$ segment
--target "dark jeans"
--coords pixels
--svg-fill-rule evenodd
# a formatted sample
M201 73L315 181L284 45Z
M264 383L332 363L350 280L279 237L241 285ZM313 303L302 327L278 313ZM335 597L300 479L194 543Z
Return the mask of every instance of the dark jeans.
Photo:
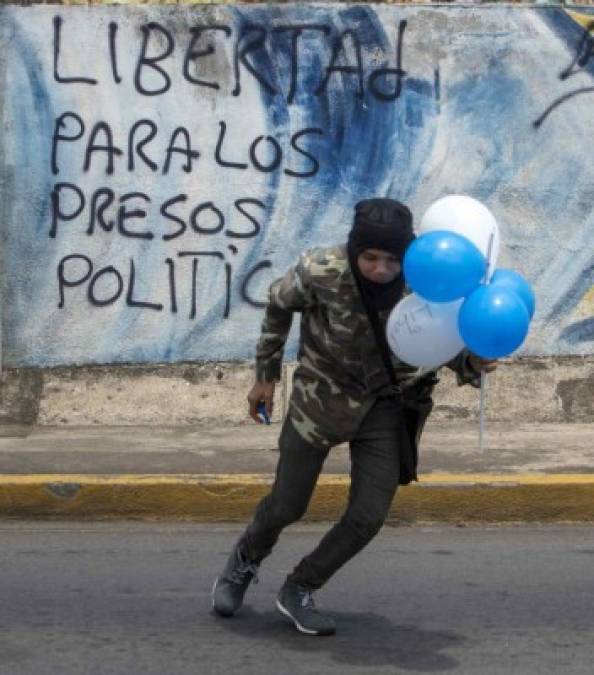
M378 399L363 421L355 437L350 443L351 469L351 482L347 507L343 516L322 539L315 550L301 560L287 579L311 589L318 589L344 564L366 545L380 530L388 513L399 482L399 454L403 443L409 443L401 408L394 398ZM301 518L306 510L329 449L308 444L295 430L287 417L279 439L280 457L272 490L258 505L253 520L240 540L240 548L249 559L259 562L270 553L283 528Z

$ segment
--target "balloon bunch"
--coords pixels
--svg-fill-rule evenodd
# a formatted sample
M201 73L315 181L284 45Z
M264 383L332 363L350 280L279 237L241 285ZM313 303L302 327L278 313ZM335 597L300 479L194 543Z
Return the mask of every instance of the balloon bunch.
M400 360L416 367L434 368L446 363L465 347L480 357L493 359L508 355L520 346L526 337L535 306L534 294L528 282L514 270L495 268L500 246L500 234L495 218L481 202L467 196L451 195L433 202L422 218L417 239L409 246L405 255L403 269L406 283L413 292L401 300L393 309L387 323L387 338L391 349Z

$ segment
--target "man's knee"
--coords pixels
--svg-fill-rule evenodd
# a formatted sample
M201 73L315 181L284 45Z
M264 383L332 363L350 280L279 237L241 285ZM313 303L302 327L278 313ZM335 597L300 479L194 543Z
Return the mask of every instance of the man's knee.
M272 506L271 511L271 515L274 521L283 527L288 525L301 519L307 508L307 504L297 500L284 500L280 501L276 501Z
M384 500L383 503L376 504L373 507L348 509L345 518L352 532L362 541L369 541L378 534L385 522L390 509L391 500Z
M350 517L348 520L351 529L360 540L364 542L368 542L376 536L382 527L385 521L385 516L376 518L364 517Z

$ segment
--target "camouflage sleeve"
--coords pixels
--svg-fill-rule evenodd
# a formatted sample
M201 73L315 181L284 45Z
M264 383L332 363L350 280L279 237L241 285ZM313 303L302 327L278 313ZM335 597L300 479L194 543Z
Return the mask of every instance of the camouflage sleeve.
M291 327L293 312L300 312L315 303L313 295L307 255L305 254L299 260L297 264L289 269L284 276L278 279L271 284L267 303L262 324L260 337L256 349L256 379L260 382L279 381L281 376L281 367L285 343Z
M468 358L470 352L466 348L445 365L455 372L457 377L457 382L459 386L466 384L469 384L476 388L480 388L481 380L480 372L475 371L469 363Z

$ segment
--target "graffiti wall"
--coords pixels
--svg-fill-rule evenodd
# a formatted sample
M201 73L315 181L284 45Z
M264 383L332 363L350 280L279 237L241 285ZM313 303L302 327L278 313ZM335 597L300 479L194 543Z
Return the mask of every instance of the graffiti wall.
M498 263L521 271L535 288L539 308L523 354L592 354L594 342L594 166L590 144L594 105L594 16L558 8L347 5L0 7L0 96L3 125L0 154L3 361L9 366L93 363L250 359L253 355L267 287L305 248L345 241L355 201L372 196L390 196L409 203L418 220L432 201L446 194L468 194L486 203L499 221L503 249Z

